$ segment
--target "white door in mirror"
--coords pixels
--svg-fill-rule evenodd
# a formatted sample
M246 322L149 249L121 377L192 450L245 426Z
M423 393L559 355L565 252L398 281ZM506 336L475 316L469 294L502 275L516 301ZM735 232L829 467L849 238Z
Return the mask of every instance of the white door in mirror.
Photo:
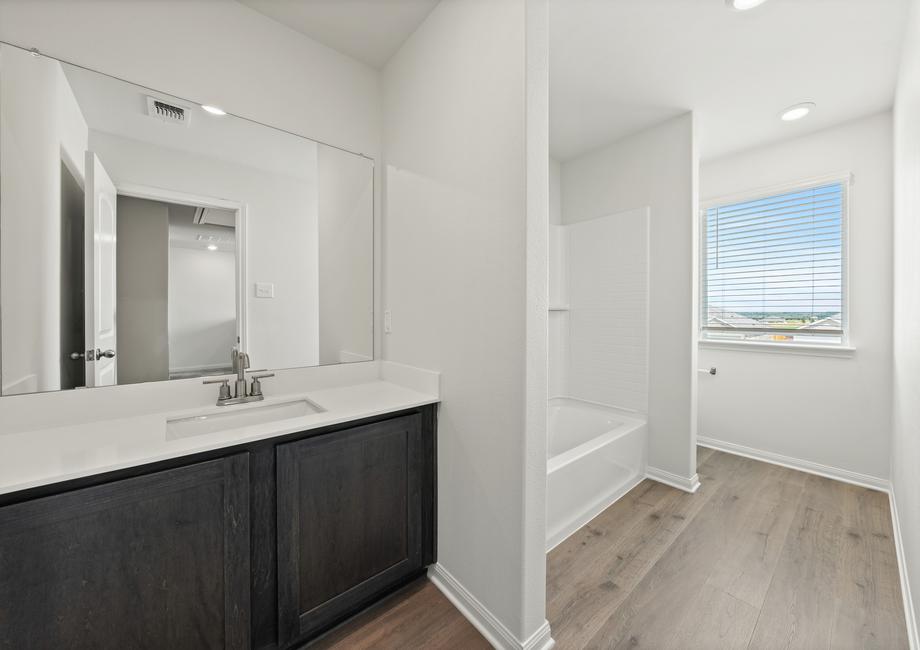
M85 151L85 285L87 289L84 294L85 332L85 378L87 387L116 385L117 381L116 334L116 218L117 192L114 184L96 155L91 151Z

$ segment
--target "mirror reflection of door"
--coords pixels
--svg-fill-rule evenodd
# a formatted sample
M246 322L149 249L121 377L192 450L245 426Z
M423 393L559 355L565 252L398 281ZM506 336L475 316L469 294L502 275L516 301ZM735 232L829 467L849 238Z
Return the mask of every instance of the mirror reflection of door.
M118 195L117 326L119 333L119 383L123 384L230 373L230 350L237 343L236 212L179 203Z
M84 365L85 344L84 285L84 225L85 203L81 174L72 172L70 164L62 160L61 165L61 283L60 301L61 339L61 389L70 389L85 386Z
M86 242L84 263L85 273L85 378L87 387L116 385L117 381L116 271L117 190L109 175L93 152L87 150L85 160L86 188L85 197L86 209L84 238Z

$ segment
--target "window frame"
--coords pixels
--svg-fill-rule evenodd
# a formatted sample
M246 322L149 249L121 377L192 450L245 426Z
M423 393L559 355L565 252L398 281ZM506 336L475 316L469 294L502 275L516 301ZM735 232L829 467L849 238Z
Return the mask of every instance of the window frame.
M697 332L698 344L707 347L763 351L819 354L823 352L832 356L848 355L855 350L851 345L850 316L850 279L849 258L850 223L852 216L852 189L855 179L851 172L846 171L812 177L798 181L767 186L710 198L700 201L698 213L699 247L697 258L699 278L698 325ZM842 193L841 212L841 341L832 343L813 342L805 340L799 342L777 341L751 341L710 338L706 336L706 325L708 318L707 281L707 211L715 207L744 202L760 200L788 193L824 186L839 183Z

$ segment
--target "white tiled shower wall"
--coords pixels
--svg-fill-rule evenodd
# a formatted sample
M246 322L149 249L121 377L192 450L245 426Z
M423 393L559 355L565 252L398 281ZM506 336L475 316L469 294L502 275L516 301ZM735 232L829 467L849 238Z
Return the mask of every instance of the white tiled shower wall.
M549 326L549 384L551 396L563 395L647 413L648 403L648 310L649 208L640 208L567 225L550 225L550 306L567 310L551 311Z
M568 355L568 313L559 309L567 304L568 300L566 257L568 227L550 224L549 229L549 299L550 311L548 321L549 376L548 381L550 397L567 396L566 366Z

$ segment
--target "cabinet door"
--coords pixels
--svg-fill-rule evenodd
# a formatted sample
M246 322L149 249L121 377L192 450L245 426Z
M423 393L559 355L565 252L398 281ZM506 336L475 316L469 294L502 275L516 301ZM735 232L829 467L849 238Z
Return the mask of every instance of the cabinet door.
M307 637L352 612L422 566L421 538L421 477L422 453L419 415L412 415L278 446L277 451L278 566L279 638L281 647Z
M249 644L249 552L248 453L123 480L0 508L0 648L168 648L172 649L247 648Z

